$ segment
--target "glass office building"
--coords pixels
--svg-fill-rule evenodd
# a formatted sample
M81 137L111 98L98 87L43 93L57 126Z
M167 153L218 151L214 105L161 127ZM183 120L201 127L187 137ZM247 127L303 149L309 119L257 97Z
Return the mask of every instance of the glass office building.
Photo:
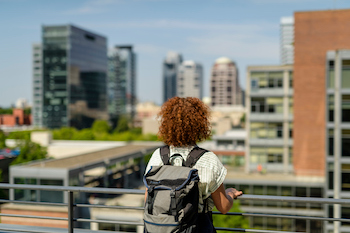
M108 111L113 123L121 116L128 116L132 120L134 119L136 111L136 103L137 99L136 92L136 56L131 45L127 45L123 46L117 46L109 51L108 60Z
M42 126L49 128L59 128L65 126L78 128L78 129L90 127L95 119L101 119L108 120L107 105L107 47L107 42L105 37L90 32L71 25L64 25L60 26L42 26L42 73L43 77L42 82L43 90L42 103Z

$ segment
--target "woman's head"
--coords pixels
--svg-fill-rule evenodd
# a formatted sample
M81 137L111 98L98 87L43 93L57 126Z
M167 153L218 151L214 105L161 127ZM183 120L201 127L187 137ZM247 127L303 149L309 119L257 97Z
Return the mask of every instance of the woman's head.
M183 98L177 97L173 97L164 103L158 116L161 118L161 122L158 135L161 140L168 145L179 146L193 145L197 142L205 140L209 137L211 132L210 129L209 116L210 112L208 107L201 101L197 98L191 97Z

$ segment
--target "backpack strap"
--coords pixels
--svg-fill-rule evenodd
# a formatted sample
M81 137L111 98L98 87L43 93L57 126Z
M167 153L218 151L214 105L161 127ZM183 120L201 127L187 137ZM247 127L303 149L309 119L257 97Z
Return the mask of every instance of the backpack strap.
M203 149L196 146L191 150L191 151L188 156L185 162L185 166L188 167L193 167L199 159L204 153L208 152L208 150Z
M168 165L169 163L170 153L170 149L168 145L166 145L160 148L160 153L162 161L163 161L163 165Z

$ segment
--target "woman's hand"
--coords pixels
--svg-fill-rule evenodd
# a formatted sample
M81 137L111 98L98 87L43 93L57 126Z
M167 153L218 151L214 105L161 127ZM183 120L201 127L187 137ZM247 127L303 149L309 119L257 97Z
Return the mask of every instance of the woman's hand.
M226 195L231 197L233 199L237 199L237 197L242 195L244 193L241 191L239 191L234 188L229 188L225 190Z

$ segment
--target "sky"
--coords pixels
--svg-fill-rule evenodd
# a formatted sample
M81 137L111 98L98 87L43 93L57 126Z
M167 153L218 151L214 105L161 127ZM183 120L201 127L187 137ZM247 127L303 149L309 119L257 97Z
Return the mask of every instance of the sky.
M32 44L41 42L41 25L72 24L107 37L109 49L118 44L132 44L137 55L137 95L140 102L151 101L162 104L162 63L168 51L175 51L181 54L185 60L193 60L203 65L204 71L204 97L209 95L210 70L216 59L225 56L233 60L238 66L240 83L243 89L246 85L245 80L246 67L252 65L273 65L280 64L280 21L281 17L293 16L295 11L305 11L343 9L350 8L350 0L73 0L48 1L44 0L0 0L0 107L8 107L22 97L32 103Z

